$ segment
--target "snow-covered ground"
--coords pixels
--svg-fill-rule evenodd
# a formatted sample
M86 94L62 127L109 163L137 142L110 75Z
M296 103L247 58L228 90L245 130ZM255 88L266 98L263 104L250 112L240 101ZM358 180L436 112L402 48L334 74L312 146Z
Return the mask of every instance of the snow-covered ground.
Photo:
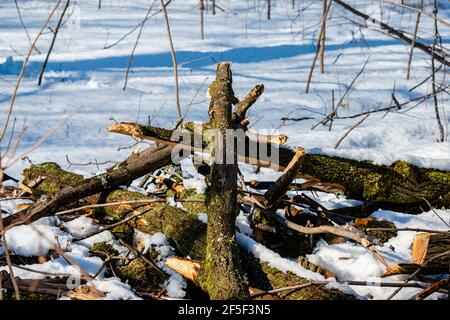
M216 16L205 14L205 40L200 39L198 0L174 0L168 7L174 43L180 69L180 98L182 112L189 121L207 120L207 87L214 77L216 63L223 60L232 61L234 94L242 98L255 84L264 83L266 92L250 111L253 129L276 129L289 137L288 145L305 147L309 152L330 154L387 164L402 159L420 166L450 170L450 142L437 142L439 135L432 98L417 106L414 102L397 111L374 113L360 125L335 149L336 142L361 117L335 120L331 129L320 125L312 131L313 126L331 112L333 98L337 104L366 62L366 67L344 98L338 114L343 117L393 105L392 93L401 104L432 92L430 81L411 91L419 83L430 75L431 57L416 48L409 80L405 80L409 46L373 30L377 26L359 27L344 18L348 17L366 24L334 4L327 25L325 73L320 75L317 63L309 94L304 93L319 31L323 1L297 1L296 9L292 10L290 1L273 1L272 19L267 21L260 1L217 1L222 8ZM49 61L42 86L36 83L52 34L47 30L36 46L42 52L33 54L17 95L12 117L18 119L13 132L17 137L26 122L26 130L15 154L23 153L75 109L82 107L67 123L28 157L33 162L54 161L68 168L67 156L74 164L123 160L130 154L135 140L106 132L105 128L116 120L138 122L171 128L177 120L172 62L163 18L157 0L134 53L127 89L123 90L127 66L139 29L118 43L113 45L143 20L152 1L104 0L100 11L96 1L79 1L69 8L70 19L62 27ZM0 0L0 118L3 123L14 85L29 47L29 41L19 19L14 1ZM309 259L328 268L342 280L346 279L379 281L383 267L365 250L348 242L338 245L319 244ZM58 221L46 220L30 230L23 226L11 231L10 247L39 254L51 247L56 235L62 244L71 245L71 255L90 273L95 273L101 264L100 259L89 257L86 244L72 245L68 227L61 232ZM346 1L357 8L412 35L417 13L376 1ZM24 22L33 40L56 0L18 1ZM381 211L373 215L391 221L398 226L445 229L445 225L430 211L417 216ZM238 239L242 246L258 253L260 257L306 277L305 270L267 250L244 234L243 218L237 222L243 232ZM410 260L412 232L400 233L379 251L388 255L390 264ZM115 280L94 285L110 288L113 298L135 298L134 294ZM419 40L431 44L434 26L432 18L422 15L419 33ZM351 287L360 296L369 294L376 299L386 298L393 289L374 287ZM450 118L448 92L437 96L446 135ZM56 272L71 272L62 258L49 266L33 266ZM174 275L169 294L179 298L183 282ZM441 23L440 30L443 46L450 48L450 28ZM450 21L450 6L448 1L440 1L439 17ZM8 169L7 173L17 178L29 162L25 160ZM72 165L71 169L89 175L98 171L98 167ZM265 180L277 178L276 173L264 169L257 177ZM323 194L318 200L331 207L338 201ZM418 290L404 288L396 298L407 298ZM437 83L449 86L443 72L438 72ZM162 237L149 239L160 246L168 245ZM310 119L296 122L282 121L282 117ZM450 222L450 211L441 210L440 215ZM256 177L249 170L243 170L248 179ZM45 233L49 239L37 241L40 233ZM387 249L391 243L396 248L395 253ZM426 12L433 12L426 0ZM190 185L199 187L194 178ZM32 273L16 270L19 275ZM0 147L6 148L7 138ZM165 251L162 258L171 254Z

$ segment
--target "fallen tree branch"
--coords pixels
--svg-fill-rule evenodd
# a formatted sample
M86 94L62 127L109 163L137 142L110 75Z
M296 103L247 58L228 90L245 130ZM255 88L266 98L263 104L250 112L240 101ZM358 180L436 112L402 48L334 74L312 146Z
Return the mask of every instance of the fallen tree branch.
M412 300L422 300L434 293L438 291L442 288L447 285L448 286L450 282L449 283L450 278L446 278L438 281L434 283L430 286L425 288L421 291L409 299ZM448 291L447 294L448 296Z
M425 52L441 63L450 66L450 61L446 61L448 54L442 50L439 54L429 46L417 41L414 42L411 38L407 37L403 32L399 31L392 27L376 19L365 14L344 2L340 0L332 0L337 4L356 15L379 26L383 29L387 31L390 35L397 39L410 45L413 45L417 48Z
M305 154L303 162L302 173L310 176L324 183L339 184L345 188L347 196L354 199L368 201L370 205L363 208L368 214L380 208L420 214L420 208L424 203L424 198L435 207L450 207L450 172L434 169L420 168L401 160L396 162L390 166L378 165L365 161L361 162L354 160L318 154ZM178 135L172 130L130 123L121 123L108 127L108 131L132 136L136 138L150 140L176 147L191 153L195 151L204 152L209 144L198 133L185 130ZM245 138L245 148L238 148L238 161L264 167L268 167L281 171L287 167L295 154L294 150L286 147L270 144L264 149L279 153L276 161L263 161L259 154L250 153L248 147L255 141ZM190 139L174 139L184 134ZM200 145L195 145L193 141L202 141Z
M26 213L22 213L9 216L4 219L5 230L24 223L29 223L43 217L52 215L62 207L91 195L120 186L125 183L133 180L170 163L171 161L171 148L166 146L153 146L138 154L133 154L126 160L104 173L82 181L74 186L68 186L62 189L49 199L43 199L30 208Z
M268 203L273 207L286 193L293 180L295 179L302 165L305 153L307 152L302 148L298 148L295 153L291 161L285 170L284 169L283 175L278 178L275 183L271 185L267 192L265 193L265 197Z

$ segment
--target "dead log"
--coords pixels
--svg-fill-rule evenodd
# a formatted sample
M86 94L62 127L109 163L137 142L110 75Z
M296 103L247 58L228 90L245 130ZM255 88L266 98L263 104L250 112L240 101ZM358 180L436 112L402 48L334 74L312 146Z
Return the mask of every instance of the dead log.
M238 167L236 154L233 152L232 160L227 158L227 130L232 128L231 116L232 112L232 104L234 96L232 89L232 77L230 64L225 62L218 65L216 78L208 89L211 99L209 111L211 127L219 130L214 137L214 144L213 155L215 160L211 167L210 185L206 193L206 206L208 217L206 258L204 265L204 275L200 282L201 287L208 293L211 299L216 300L243 299L249 298L248 288L245 284L240 264L239 253L236 241L236 234L235 223L238 212L237 201L237 175Z
M52 197L41 197L37 203L26 212L9 216L4 219L5 230L20 224L29 223L43 217L52 215L63 207L91 195L114 188L133 180L170 163L171 161L171 148L166 146L153 146L138 154L133 154L127 159L118 165L110 169L105 173L81 181L73 185L66 186L60 190Z
M428 272L439 273L446 273L450 272L450 254L442 256L441 258L431 260L432 258L449 250L450 250L450 234L440 233L423 233L416 235L413 241L412 254L412 258L413 262L419 265L423 265L427 263L426 269L427 267Z
M450 233L422 233L415 236L412 246L412 263L401 263L393 267L393 271L387 272L382 276L389 276L397 274L425 274L429 275L440 274L445 274L450 272Z
M434 207L450 207L450 172L434 169L420 168L405 161L400 160L389 166L374 164L368 161L359 161L337 157L315 154L306 154L303 159L302 174L307 174L322 182L342 185L346 190L345 194L350 198L369 202L361 209L369 213L381 208L416 213L422 212L421 207L428 208L427 201ZM190 136L191 145L183 144L183 139L174 139L174 131L155 127L144 126L131 123L123 123L117 125L109 126L108 131L132 136L136 138L152 140L181 148L190 152L197 151L205 151L208 142L187 130L182 133ZM279 170L285 170L295 154L295 150L287 147L274 145L267 146L266 150L272 150L279 153L279 159L275 162L266 161L260 158L260 148L256 157L248 151L251 141L246 137L245 142L245 153L238 147L238 161L257 165L263 167L269 167ZM203 142L201 147L194 145L194 138Z

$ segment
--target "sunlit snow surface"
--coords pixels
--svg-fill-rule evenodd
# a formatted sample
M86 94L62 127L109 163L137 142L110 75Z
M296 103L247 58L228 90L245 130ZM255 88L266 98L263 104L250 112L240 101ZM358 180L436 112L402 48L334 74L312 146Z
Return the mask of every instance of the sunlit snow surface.
M214 79L215 65L220 60L232 61L234 94L242 98L255 84L263 83L266 91L249 113L253 130L278 130L289 137L288 145L305 147L308 152L329 154L386 164L402 159L420 166L450 170L450 142L439 143L433 104L431 100L409 110L416 103L411 103L399 112L373 114L349 135L336 151L335 143L359 118L334 121L331 132L328 127L310 128L331 111L332 91L337 102L368 59L367 67L345 98L338 113L341 117L392 105L392 92L401 104L431 92L429 82L410 92L411 88L430 75L429 55L415 49L410 81L406 79L406 63L410 47L370 29L360 29L341 17L356 18L334 5L327 26L327 43L325 57L325 74L321 75L316 67L309 95L304 93L309 70L314 54L322 8L322 1L305 1L293 12L290 1L273 1L272 21L267 21L261 8L253 8L258 1L248 1L251 11L246 14L246 1L223 0L219 3L227 11L205 16L206 40L200 40L197 0L174 1L168 8L180 72L180 97L182 110L188 121L205 121L208 116L207 86ZM149 0L131 1L103 1L103 9L97 10L97 1L80 1L70 10L70 19L62 28L50 58L42 87L37 87L37 78L51 39L51 33L47 31L36 45L43 54L34 53L16 99L13 115L17 119L14 134L19 135L25 119L27 128L16 152L16 157L29 148L74 109L84 106L66 125L29 156L32 162L53 161L68 169L67 155L72 164L70 170L90 176L112 165L76 166L88 162L122 161L135 148L133 139L109 133L104 129L116 120L138 122L171 128L176 121L174 84L169 46L161 14L155 15L147 23L136 50L126 91L122 90L126 68L136 37L136 32L109 49L103 49L118 40L142 20L149 6ZM52 217L12 229L5 235L10 249L23 256L44 255L58 244L79 268L61 258L26 267L46 272L80 274L80 268L93 276L103 261L90 255L89 249L95 242L108 241L120 252L127 252L108 230L75 244L71 239L99 229L90 218L82 217L66 224ZM0 104L2 121L29 42L19 20L13 1L0 1ZM331 246L321 241L308 259L330 270L341 280L382 281L383 266L366 249L348 242ZM245 214L241 213L237 220L239 245L275 267L312 279L322 279L249 238L252 231ZM408 33L413 33L416 14L412 11L380 5L380 1L352 1L359 9ZM394 222L397 226L445 230L445 226L432 211L415 216L379 210L371 216ZM33 39L51 8L52 2L42 0L18 1L24 21ZM397 236L378 249L391 264L410 260L413 232L399 232ZM107 299L138 299L129 286L114 278L104 278L104 270L91 285L107 293ZM137 233L135 239L147 250L153 245L159 253L158 263L162 268L164 259L174 254L163 234L150 236ZM345 286L337 286L362 298L386 299L393 288ZM204 178L196 173L190 160L181 163L185 186L203 192L206 186ZM171 276L164 286L168 296L184 298L186 283L181 276L165 269ZM318 192L316 199L328 208L355 205L357 201ZM266 168L256 175L250 165L241 165L246 180L274 181L280 174ZM422 41L430 45L433 31L433 20L422 15L419 37ZM17 178L29 162L20 161L6 171ZM26 278L43 278L41 274L14 268L16 276ZM440 1L439 15L449 21L450 7L447 1ZM4 211L14 212L21 201L0 202ZM450 28L442 26L440 32L444 46L449 47ZM395 298L407 299L418 290L405 287ZM450 210L436 210L444 220L450 221ZM438 97L440 106L448 106L448 93ZM281 121L282 117L311 119L297 122ZM446 131L450 111L441 115ZM130 188L134 191L142 191L136 181ZM199 214L199 220L206 222L206 214ZM440 73L437 77L438 84L445 81ZM398 276L388 281L401 281Z

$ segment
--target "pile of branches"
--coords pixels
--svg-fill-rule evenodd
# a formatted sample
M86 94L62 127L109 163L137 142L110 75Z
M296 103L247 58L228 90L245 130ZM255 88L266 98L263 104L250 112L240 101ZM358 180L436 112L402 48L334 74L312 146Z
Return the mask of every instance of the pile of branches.
M414 241L414 264L390 266L376 248L403 230L388 222L369 218L370 213L379 208L396 208L405 212L418 213L423 204L448 207L450 200L450 173L431 169L421 169L401 160L389 167L334 157L307 154L303 148L292 149L284 145L288 137L258 135L247 130L250 120L247 113L264 91L264 85L258 85L241 101L233 93L230 63L218 63L216 78L208 89L211 101L208 113L210 120L201 124L198 131L192 123L182 124L182 118L172 130L129 123L119 123L108 127L109 131L157 142L144 151L133 152L129 158L100 174L87 179L62 169L55 163L36 164L26 169L19 189L6 187L1 197L32 199L34 203L3 219L0 227L5 257L0 263L9 266L9 272L2 271L0 282L10 295L19 298L20 294L57 297L63 294L75 299L95 299L106 295L86 283L96 278L106 267L107 273L129 283L140 297L152 299L165 299L162 285L169 275L155 263L155 251L144 252L132 241L135 230L149 234L164 233L178 256L166 259L165 266L183 275L188 280L187 299L356 299L352 296L326 285L340 280L333 273L310 262L303 257L311 252L319 237L332 244L349 240L369 250L386 268L385 275L410 274L405 282L384 282L376 285L398 288L394 295L403 287L423 288L413 299L423 299L434 292L448 293L448 277L437 282L426 274L448 274L450 233L430 230L406 230L421 232ZM19 279L11 272L13 266L31 271L19 264L41 261L42 257L24 258L9 252L4 235L10 229L45 217L56 216L66 222L87 214L92 215L103 226L100 230L74 238L74 242L84 240L106 230L110 230L129 251L121 256L110 244L103 242L96 244L89 250L105 262L95 275L82 274L80 287L70 290L65 285L68 275L50 275L44 280ZM178 166L173 164L173 156L183 149L185 158L197 151L210 152L215 160L229 153L223 135L211 136L205 133L209 127L224 133L229 129L245 131L245 146L256 140L279 153L277 163L264 161L259 153L253 154L246 148L237 151L233 145L231 162L214 161L196 164L197 171L206 176L207 186L205 195L183 187L183 178ZM324 281L313 281L282 271L259 259L237 242L236 218L240 211L246 213L253 230L252 238L284 257L297 257L300 265L323 276ZM329 210L301 190L315 190L346 195L364 201L364 206ZM258 167L271 167L283 172L276 181L244 181L237 162L253 163ZM156 192L148 195L123 188L141 177L140 188L150 183L156 185ZM177 138L182 134L193 136L188 144ZM345 281L351 285L371 285L364 281ZM198 213L207 213L207 224L199 220ZM60 246L51 254L66 257ZM194 143L197 134L204 142L199 146ZM182 204L176 207L170 199Z

